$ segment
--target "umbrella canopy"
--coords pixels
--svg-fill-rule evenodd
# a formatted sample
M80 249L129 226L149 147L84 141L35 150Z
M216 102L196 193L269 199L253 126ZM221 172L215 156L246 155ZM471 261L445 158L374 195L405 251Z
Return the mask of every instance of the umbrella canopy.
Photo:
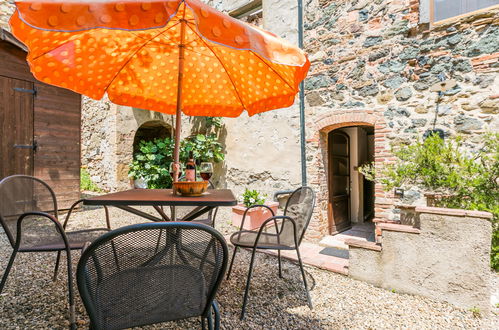
M101 99L106 92L113 103L177 115L174 161L178 163L178 146L180 130L180 112L193 116L213 116L236 117L246 110L250 116L264 111L292 106L300 82L306 77L310 64L303 51L270 33L221 13L197 0L150 0L92 1L26 0L16 2L17 9L10 21L14 35L28 47L28 62L35 77L46 83L66 88L95 99Z

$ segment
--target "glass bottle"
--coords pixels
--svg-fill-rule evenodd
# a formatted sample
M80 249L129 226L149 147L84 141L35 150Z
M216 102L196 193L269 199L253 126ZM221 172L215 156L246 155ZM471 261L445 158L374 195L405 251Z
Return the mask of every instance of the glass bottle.
M196 174L197 176L196 170L196 166L193 155L193 151L189 152L189 159L186 164L185 167L185 180L188 181L196 181Z

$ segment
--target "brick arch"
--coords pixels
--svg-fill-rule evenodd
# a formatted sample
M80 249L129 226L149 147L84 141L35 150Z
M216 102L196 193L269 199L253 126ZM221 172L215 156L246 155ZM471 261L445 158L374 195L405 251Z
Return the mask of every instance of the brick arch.
M387 125L383 116L383 108L369 110L336 110L316 118L313 122L313 131L307 142L313 152L312 156L309 162L311 170L309 172L310 184L316 192L317 196L317 207L315 211L315 215L310 225L313 236L308 233L307 238L318 239L329 232L328 208L329 199L327 139L328 133L336 129L351 126L370 126L374 128L374 134L375 140L374 145L375 149L374 159L376 163L393 160L389 148L387 138ZM375 218L383 221L389 217L389 213L393 203L390 194L385 192L379 184L376 184L375 191Z
M335 129L347 126L357 126L364 125L375 126L376 122L376 117L372 114L367 111L357 111L353 112L336 114L328 114L317 119L315 123L316 131L322 133L327 133Z

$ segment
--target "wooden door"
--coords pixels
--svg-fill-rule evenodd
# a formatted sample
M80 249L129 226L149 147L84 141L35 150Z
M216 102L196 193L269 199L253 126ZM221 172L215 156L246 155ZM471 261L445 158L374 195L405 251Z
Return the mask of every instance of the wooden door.
M69 208L74 202L80 198L80 147L81 95L68 90L38 82L35 84L37 92L34 105L34 135L38 145L38 149L34 158L34 175L49 184L56 194L59 208L64 209Z
M33 83L27 81L1 76L0 77L0 147L0 179L15 174L20 174L33 175L35 144L33 133L33 116L34 112L33 103Z
M333 132L328 134L328 146L329 172L328 185L329 195L328 212L330 235L347 229L351 227L349 212L350 202L350 170L349 147L349 139L348 135L342 132Z

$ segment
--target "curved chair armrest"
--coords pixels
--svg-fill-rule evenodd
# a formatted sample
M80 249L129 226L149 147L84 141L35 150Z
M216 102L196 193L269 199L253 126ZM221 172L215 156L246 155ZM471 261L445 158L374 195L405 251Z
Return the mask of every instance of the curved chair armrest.
M254 249L257 247L260 237L268 223L273 221L275 224L276 230L276 234L278 243L280 243L280 238L279 236L280 234L278 230L278 220L282 220L284 225L285 220L286 221L290 221L292 223L294 236L295 246L298 247L296 235L297 235L296 230L296 222L291 217L287 216L273 216L263 222L259 229L253 248Z
M76 206L84 201L84 199L81 199L73 203L68 212L65 219L63 226L64 229L66 229L67 224L69 220L71 214ZM109 212L107 206L103 205L104 208L106 216L106 223L107 229L111 230L109 216Z
M27 216L42 216L51 220L54 224L58 232L61 236L64 242L67 251L69 251L69 243L64 229L60 222L53 216L47 213L43 212L38 212L30 212L24 213L18 218L17 223L17 233L16 238L15 249L18 250L20 246L21 242L22 234L22 224L24 220Z
M256 205L253 205L247 208L243 214L243 217L241 222L240 231L244 230L243 229L244 224L247 213L250 209L258 207L262 207L267 208L271 213L273 218L275 215L275 214L273 210L267 205L259 204Z

